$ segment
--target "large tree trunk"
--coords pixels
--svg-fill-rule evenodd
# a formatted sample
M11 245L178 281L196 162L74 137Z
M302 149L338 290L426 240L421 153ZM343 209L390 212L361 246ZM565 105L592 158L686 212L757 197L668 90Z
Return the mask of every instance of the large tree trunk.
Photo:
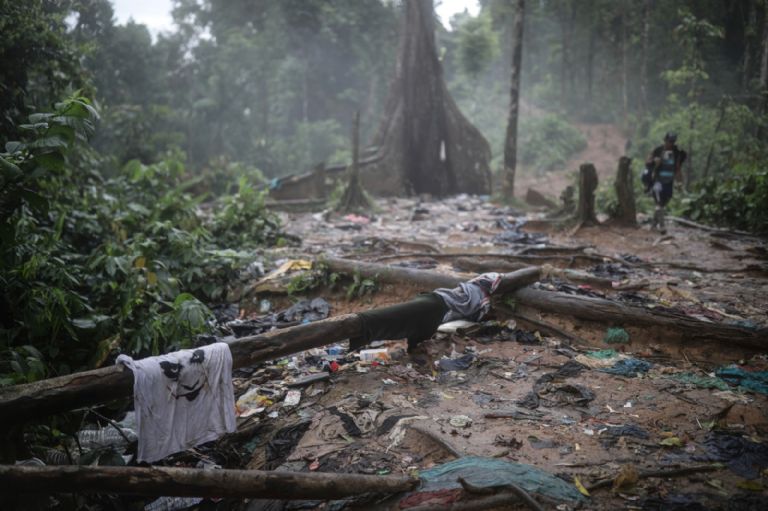
M516 168L517 139L519 106L520 84L525 4L524 0L515 0L515 14L510 38L512 47L511 56L510 87L510 100L504 152L504 176L503 195L511 199L514 195L514 184Z
M642 19L643 21L641 55L640 78L640 111L642 117L648 112L648 62L650 27L651 5L652 0L644 0Z
M623 155L619 160L615 184L615 188L618 201L618 209L613 219L622 225L631 226L637 226L636 215L636 208L633 178L631 168L631 159Z
M310 473L279 471L237 470L209 470L193 468L153 467L54 466L56 467L0 465L0 478L3 482L3 494L33 493L37 494L64 493L102 493L156 496L181 496L227 498L289 499L294 500L309 499L314 500L339 499L367 493L398 493L412 490L419 485L418 479L389 475L385 476L339 473Z
M764 0L764 18L762 38L762 51L759 82L760 101L759 108L759 112L764 116L768 115L768 0ZM760 138L768 132L765 127L760 127L758 134Z
M379 189L384 189L393 194L405 192L415 194L428 193L440 196L461 192L483 194L490 193L490 148L484 137L462 114L449 94L443 79L441 63L438 59L434 35L434 14L431 0L410 0L405 3L405 15L395 76L391 84L383 120L373 142L377 149L378 158L365 168L365 180L377 180Z

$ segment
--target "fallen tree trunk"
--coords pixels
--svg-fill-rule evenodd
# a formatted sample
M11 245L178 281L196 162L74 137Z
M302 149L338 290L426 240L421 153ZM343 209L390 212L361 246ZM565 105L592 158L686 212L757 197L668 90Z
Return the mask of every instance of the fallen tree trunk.
M0 389L0 415L6 419L0 428L29 419L94 405L112 400L131 396L133 387L133 373L122 365L103 368ZM237 339L229 343L233 361L233 368L246 367L287 355L345 340L362 335L362 324L357 314L347 314L324 320ZM529 268L502 275L501 289L511 289L528 285L539 279L539 268ZM424 289L429 290L440 287L452 287L462 280L458 277L433 272L431 278ZM370 264L344 260L335 260L335 272L352 273L356 271L354 265ZM390 279L418 278L423 272L401 268L391 268L395 273ZM387 265L373 265L365 271L374 273L390 269Z
M684 334L686 341L705 340L713 340L757 351L764 350L768 345L768 328L752 329L727 324L704 321L680 314L652 310L606 299L575 295L530 288L523 288L510 293L516 304L536 309L542 312L560 314L611 325L663 327L676 334ZM461 278L432 271L401 268L378 264L335 259L329 259L325 262L330 270L345 273L358 273L363 277L372 278L389 283L406 283L426 290L436 287L449 287L460 282Z
M236 470L212 470L185 468L155 467L117 467L71 466L40 467L34 466L0 465L0 478L3 482L1 493L79 493L124 494L152 496L187 496L221 498L263 498L301 500L320 500L337 499L368 493L398 493L412 490L419 484L417 479L398 476L382 476L340 473L314 473L278 471Z

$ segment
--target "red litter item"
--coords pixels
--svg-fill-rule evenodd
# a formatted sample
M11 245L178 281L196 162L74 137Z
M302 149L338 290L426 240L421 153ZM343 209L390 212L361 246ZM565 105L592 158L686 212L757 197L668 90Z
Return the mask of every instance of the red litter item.
M330 372L332 373L336 372L340 369L340 365L335 361L332 361L329 366Z

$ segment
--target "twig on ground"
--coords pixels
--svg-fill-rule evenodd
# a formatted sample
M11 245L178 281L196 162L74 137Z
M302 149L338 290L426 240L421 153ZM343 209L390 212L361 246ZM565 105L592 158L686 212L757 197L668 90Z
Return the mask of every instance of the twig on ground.
M720 464L713 464L711 465L703 465L684 467L673 469L659 470L641 471L638 476L640 479L649 478L661 478L688 475L702 472L717 471L725 468ZM597 489L612 486L614 478L605 478L597 481L590 485L586 486L587 490L591 492Z

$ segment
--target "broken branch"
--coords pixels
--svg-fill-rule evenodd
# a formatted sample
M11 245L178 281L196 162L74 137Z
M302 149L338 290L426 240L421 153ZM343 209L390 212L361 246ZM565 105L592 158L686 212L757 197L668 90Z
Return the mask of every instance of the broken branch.
M0 478L3 482L3 492L22 493L104 493L155 496L184 496L234 498L315 499L338 499L368 493L398 493L412 490L418 486L418 480L407 477L332 473L302 473L282 471L233 470L214 470L162 467L149 467L43 466L0 465Z

